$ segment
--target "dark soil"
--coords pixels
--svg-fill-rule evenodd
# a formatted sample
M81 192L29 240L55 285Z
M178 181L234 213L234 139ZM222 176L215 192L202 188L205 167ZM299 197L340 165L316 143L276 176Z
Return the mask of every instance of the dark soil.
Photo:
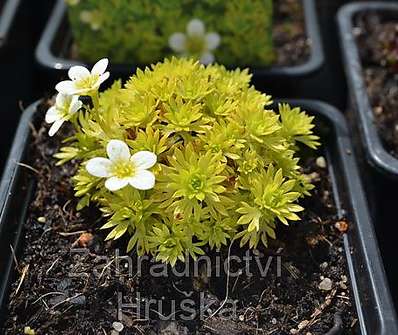
M275 65L282 66L292 66L305 63L308 59L311 52L310 40L308 38L306 32L303 2L302 0L279 0L273 2L274 8L274 14L273 35L275 51L277 55Z
M363 74L366 85L369 98L374 114L379 133L387 150L394 156L398 158L398 21L383 21L379 15L375 13L367 13L357 17L356 22L355 33L357 37L357 42L363 67Z
M75 209L76 201L70 180L77 166L73 162L57 167L53 158L68 130L52 139L47 136L48 127L41 125L30 148L31 165L36 171L37 185L26 219L23 251L19 258L18 275L11 288L8 317L5 326L5 334L23 334L25 326L35 330L35 335L98 334L118 334L113 328L119 326L113 323L119 320L125 326L122 335L135 334L267 334L271 335L306 334L325 334L334 324L342 322L346 334L353 334L356 321L341 233L347 230L349 223L337 220L327 168L318 168L313 157L305 160L305 173L310 175L316 187L302 205L308 209L302 214L302 221L287 227L280 224L277 241L273 241L268 249L262 247L248 254L236 244L219 252L208 251L212 262L200 261L197 267L191 259L183 277L168 267L157 266L149 257L138 264L136 254L131 254L131 262L115 258L117 249L123 255L126 245L123 240L116 243L104 242L105 233L99 230L103 220L95 207L78 213ZM217 315L213 315L222 304L226 295L227 280L229 299ZM252 260L229 258L231 263L227 262L229 251L231 256L251 256ZM232 273L228 281L223 264L230 265ZM328 290L321 290L319 285L328 281L332 283ZM179 263L175 269L184 274L185 264ZM189 313L182 306L191 307ZM122 313L118 316L120 301ZM163 321L161 315L171 318ZM126 304L137 304L134 308Z

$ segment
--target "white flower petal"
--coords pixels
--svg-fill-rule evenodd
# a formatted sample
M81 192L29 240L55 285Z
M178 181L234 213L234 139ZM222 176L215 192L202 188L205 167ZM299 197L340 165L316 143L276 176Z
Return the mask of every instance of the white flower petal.
M70 96L60 93L58 93L56 97L56 105L59 106L64 106L68 101L68 97Z
M207 53L203 53L200 58L200 63L204 64L205 65L209 64L213 62L214 62L215 58L213 54L209 52L205 52Z
M75 103L79 102L79 96L75 95L74 95L70 97L70 104L77 104Z
M173 51L178 52L182 52L186 51L186 35L182 33L178 32L179 33L175 33L170 36L168 42L169 46Z
M87 162L86 166L86 170L92 175L96 177L102 177L102 178L111 176L110 175L110 171L112 164L112 162L108 159L101 157L98 157L91 159Z
M78 66L73 66L69 69L68 74L68 75L71 80L80 80L88 77L89 75L90 77L90 71L86 68L82 66L76 65Z
M118 140L110 140L107 146L107 154L110 160L112 161L125 160L129 160L131 155L130 154L130 150L128 146L125 142Z
M101 75L100 76L98 81L99 83L99 85L103 83L105 81L110 77L110 72L106 72Z
M73 114L77 112L83 105L84 104L80 101L78 96L73 96L73 97L70 104L69 109L69 114Z
M114 176L106 180L105 185L106 188L111 191L116 191L128 185L128 183L129 183L127 178L119 178Z
M201 20L197 19L193 19L188 23L187 28L187 34L190 36L203 36L205 33L205 28L204 24Z
M64 122L66 120L62 119L59 119L55 121L50 128L49 132L49 136L52 137L60 128Z
M153 173L147 170L138 170L135 176L128 179L129 184L137 189L142 190L148 190L153 188L155 184L155 177Z
M58 112L55 106L51 106L47 111L45 117L45 121L48 123L53 123L57 120L60 119Z
M91 88L91 90L97 90L103 82L107 80L109 78L110 74L109 72L105 72L103 75L102 74Z
M74 82L70 80L66 80L58 83L55 88L58 92L67 95L74 95L78 91L75 86Z
M79 16L81 21L84 23L89 23L92 19L93 15L91 14L93 13L87 10L82 10L84 11L81 11Z
M155 164L157 160L157 156L153 152L147 151L139 151L131 156L130 160L133 162L137 169L147 169L151 168Z
M220 35L216 33L207 33L205 39L206 45L208 50L212 50L216 49L219 45L221 40Z
M105 73L107 66L108 68L109 60L106 58L102 58L104 59L99 60L93 67L91 71L91 74L101 75Z

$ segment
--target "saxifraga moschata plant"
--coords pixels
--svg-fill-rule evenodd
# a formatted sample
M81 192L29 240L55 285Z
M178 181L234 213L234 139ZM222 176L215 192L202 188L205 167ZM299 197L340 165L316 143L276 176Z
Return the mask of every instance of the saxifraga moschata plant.
M188 56L199 60L204 64L211 64L214 60L228 66L266 66L275 62L276 54L273 45L272 29L273 25L273 0L150 0L65 0L68 6L68 16L76 48L74 49L83 60L91 62L107 55L115 62L120 63L150 64L171 56Z
M298 153L299 144L313 148L319 146L318 137L313 134L313 118L300 110L281 103L276 112L270 108L271 97L258 91L250 83L250 75L247 70L228 71L221 65L202 65L193 60L173 58L136 72L123 87L120 81L114 82L111 88L102 93L98 91L100 84L108 78L107 59L100 60L91 71L81 66L72 67L69 72L70 79L57 84L58 94L55 105L48 110L45 121L53 124L50 129L51 136L68 120L74 125L74 133L56 156L60 164L74 159L80 166L73 178L79 209L93 203L99 206L107 221L101 228L110 230L107 239L118 239L125 234L129 234L128 251L136 248L139 254L150 253L158 260L173 264L189 255L194 256L204 254L203 247L218 248L238 238L241 246L256 247L261 241L266 247L268 238L275 239L275 224L299 220L298 213L304 209L298 204L299 198L308 195L313 186L300 171ZM91 104L84 105L78 98L83 95L91 97Z

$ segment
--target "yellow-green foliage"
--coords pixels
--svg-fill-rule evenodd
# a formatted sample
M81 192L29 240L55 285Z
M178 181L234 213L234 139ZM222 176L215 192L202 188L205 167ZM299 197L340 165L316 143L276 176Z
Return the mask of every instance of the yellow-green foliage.
M217 62L229 66L243 65L262 66L272 63L275 57L272 42L272 0L130 0L65 0L69 4L69 18L80 57L87 61L94 61L103 57L109 57L115 63L151 64L174 54L168 44L168 39L173 33L186 31L186 27L189 21L195 18L203 21L208 32L217 32L221 38L221 45L213 52Z
M312 134L312 117L286 104L281 104L277 111L270 109L271 97L261 93L249 85L250 76L246 70L227 71L224 67L216 65L205 67L192 60L172 58L143 71L139 70L124 86L119 81L99 96L99 108L81 110L75 134L57 156L61 163L77 158L81 165L74 179L77 197L81 197L79 207L87 205L92 201L99 204L108 221L102 228L110 229L108 239L116 239L128 233L131 237L127 250L137 247L139 253L152 253L160 260L174 264L188 253L193 256L204 253L201 246L220 247L232 239L240 239L241 245L248 243L250 247L256 247L261 240L266 246L268 237L275 238L274 228L277 223L299 220L297 213L304 209L296 202L313 187L299 171L297 152L299 142L314 149L318 144L318 137ZM86 161L94 157L105 157L107 144L112 138L127 142L132 153L142 150L154 152L158 157L158 162L152 170L156 177L155 189L140 191L129 186L112 193L104 187L104 180L90 175L85 168Z

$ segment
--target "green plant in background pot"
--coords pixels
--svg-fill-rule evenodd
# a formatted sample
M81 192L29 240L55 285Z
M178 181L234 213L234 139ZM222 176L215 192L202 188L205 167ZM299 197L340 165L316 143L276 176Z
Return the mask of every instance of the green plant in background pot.
M200 1L190 0L155 1L135 0L65 0L69 6L69 18L79 55L83 60L92 61L106 56L118 63L150 64L172 55L194 57L205 64L215 61L228 66L245 65L264 66L273 62L275 58L272 40L272 0L204 0Z
M267 246L267 238L275 238L276 223L299 220L297 213L304 209L296 203L301 196L309 195L312 186L299 169L297 151L300 143L315 149L318 145L318 137L312 134L312 118L297 108L292 109L286 104L280 105L277 112L269 108L271 97L256 90L249 84L250 76L246 70L227 71L223 66L215 65L203 66L193 60L173 58L136 73L124 86L117 80L111 88L100 94L97 87L110 75L105 70L109 61L102 59L90 71L81 66L72 67L69 72L70 80L59 83L56 88L59 92L55 106L48 110L46 120L52 124L50 135L54 134L64 122L70 120L74 126L74 134L66 140L67 145L56 155L60 164L73 159L80 161L80 167L74 177L76 196L81 197L79 208L84 207L93 202L99 205L108 220L102 229L111 229L107 239L117 239L126 234L131 235L127 249L137 248L139 254L152 253L158 260L173 263L189 254L193 257L204 252L203 245L219 248L231 240L240 239L241 247L247 243L252 249L261 242ZM80 95L91 96L91 105L83 105L75 98Z

